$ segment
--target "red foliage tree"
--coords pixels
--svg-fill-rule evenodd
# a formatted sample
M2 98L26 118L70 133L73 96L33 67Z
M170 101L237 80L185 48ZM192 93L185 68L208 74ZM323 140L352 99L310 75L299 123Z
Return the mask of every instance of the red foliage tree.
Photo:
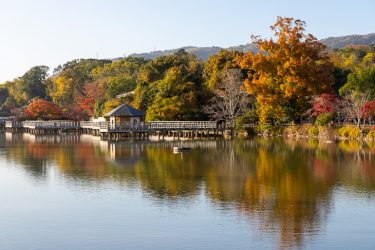
M58 119L62 118L63 114L63 113L60 107L53 103L42 99L34 99L34 100L30 102L25 110L25 114L28 118L39 119L39 118L48 120L51 119Z
M373 101L370 101L364 104L361 110L362 113L364 118L368 118L375 115L375 100L371 100Z
M86 119L93 116L94 114L94 107L97 100L99 100L103 99L104 95L104 91L99 84L93 83L89 83L84 86L84 93L80 94L81 95L76 96L75 101L76 99L76 106L72 109L74 110L70 110L68 114L71 119L75 120L79 120Z
M78 121L88 120L90 116L88 115L86 110L85 110L80 107L70 107L72 108L68 108L64 113L64 115L67 119L71 120Z
M337 97L334 94L326 93L321 94L321 95L314 98L313 107L313 116L318 116L325 113L331 113L335 112L337 107L338 107L339 101Z

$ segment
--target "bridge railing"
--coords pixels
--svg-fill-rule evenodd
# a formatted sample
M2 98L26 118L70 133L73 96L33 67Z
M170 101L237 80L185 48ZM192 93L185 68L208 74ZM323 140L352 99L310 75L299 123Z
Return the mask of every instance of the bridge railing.
M109 128L109 122L100 122L99 124L100 130L108 130Z
M79 122L71 121L53 120L55 121L25 121L21 122L13 121L6 121L5 127L12 128L24 128L39 129L68 128L72 128L97 129L102 131L119 130L175 130L208 130L221 129L225 127L221 124L215 121L160 121L142 122L138 124L127 123L121 124L111 124L107 121L103 122L83 121Z
M8 128L21 128L22 126L21 122L15 121L6 121L5 123L5 127Z
M23 121L21 124L23 128L41 129L58 128L79 128L80 125L79 122L71 121L65 121L57 120L55 121Z
M116 124L109 124L108 127L111 130L146 130L150 127L146 123L142 122L138 124L133 124L129 122L130 123Z
M100 124L101 122L85 121L81 121L80 123L80 127L82 128L95 129L100 129Z
M148 123L149 130L150 129L155 129L153 130L160 129L197 129L195 130L202 129L217 129L218 125L216 121L152 121Z

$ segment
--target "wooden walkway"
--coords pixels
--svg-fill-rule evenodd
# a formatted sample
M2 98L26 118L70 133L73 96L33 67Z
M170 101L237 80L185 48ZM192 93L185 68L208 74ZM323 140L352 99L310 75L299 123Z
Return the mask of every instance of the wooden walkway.
M24 132L34 134L56 134L73 132L76 133L90 134L98 136L106 140L120 140L128 138L145 139L149 138L150 135L157 135L159 139L163 139L167 136L175 138L185 137L190 138L217 136L223 135L226 129L224 125L215 121L153 121L139 124L135 126L131 125L115 126L107 122L100 122L84 121L80 122L68 121L62 121L25 121L21 122L13 121L7 121L5 124L5 131L10 132Z

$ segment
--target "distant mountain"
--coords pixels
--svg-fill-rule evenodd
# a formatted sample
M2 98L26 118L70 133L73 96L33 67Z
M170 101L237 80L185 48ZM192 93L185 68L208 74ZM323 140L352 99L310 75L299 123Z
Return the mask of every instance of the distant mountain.
M375 33L369 33L371 34L363 35L352 35L337 37L331 37L324 39L320 41L325 44L328 47L332 49L337 49L345 47L351 45L375 45Z
M214 46L215 47L201 47L187 46L182 48L167 50L159 51L155 51L147 53L138 53L132 54L129 56L138 57L142 57L146 59L153 59L159 56L167 55L172 54L177 51L184 48L186 52L191 53L195 55L202 60L206 60L211 55L217 54L222 48ZM325 39L319 40L323 43L326 44L328 48L333 49L342 48L349 45L375 45L375 33L364 35L352 35L337 37L330 37ZM224 49L233 50L237 50L246 52L250 51L255 52L258 50L257 45L248 43L248 44L230 47Z
M205 60L211 55L217 54L222 48L220 47L202 47L186 46L188 47L183 47L175 49L166 50L160 51L161 50L151 52L143 53L137 53L129 55L129 56L138 57L142 57L146 59L153 59L160 56L172 54L176 52L181 49L184 49L186 52L191 53L195 55L199 58L203 60Z

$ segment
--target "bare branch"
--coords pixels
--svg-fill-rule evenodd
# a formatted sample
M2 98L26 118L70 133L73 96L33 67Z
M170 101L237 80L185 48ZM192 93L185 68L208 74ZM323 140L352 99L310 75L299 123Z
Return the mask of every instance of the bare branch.
M215 95L210 101L208 105L204 107L204 111L212 118L210 119L223 120L233 122L237 116L241 114L245 109L246 105L246 101L247 94L244 88L243 77L240 70L230 69L232 70L225 70L222 75L219 82L217 82L215 91L213 91Z

